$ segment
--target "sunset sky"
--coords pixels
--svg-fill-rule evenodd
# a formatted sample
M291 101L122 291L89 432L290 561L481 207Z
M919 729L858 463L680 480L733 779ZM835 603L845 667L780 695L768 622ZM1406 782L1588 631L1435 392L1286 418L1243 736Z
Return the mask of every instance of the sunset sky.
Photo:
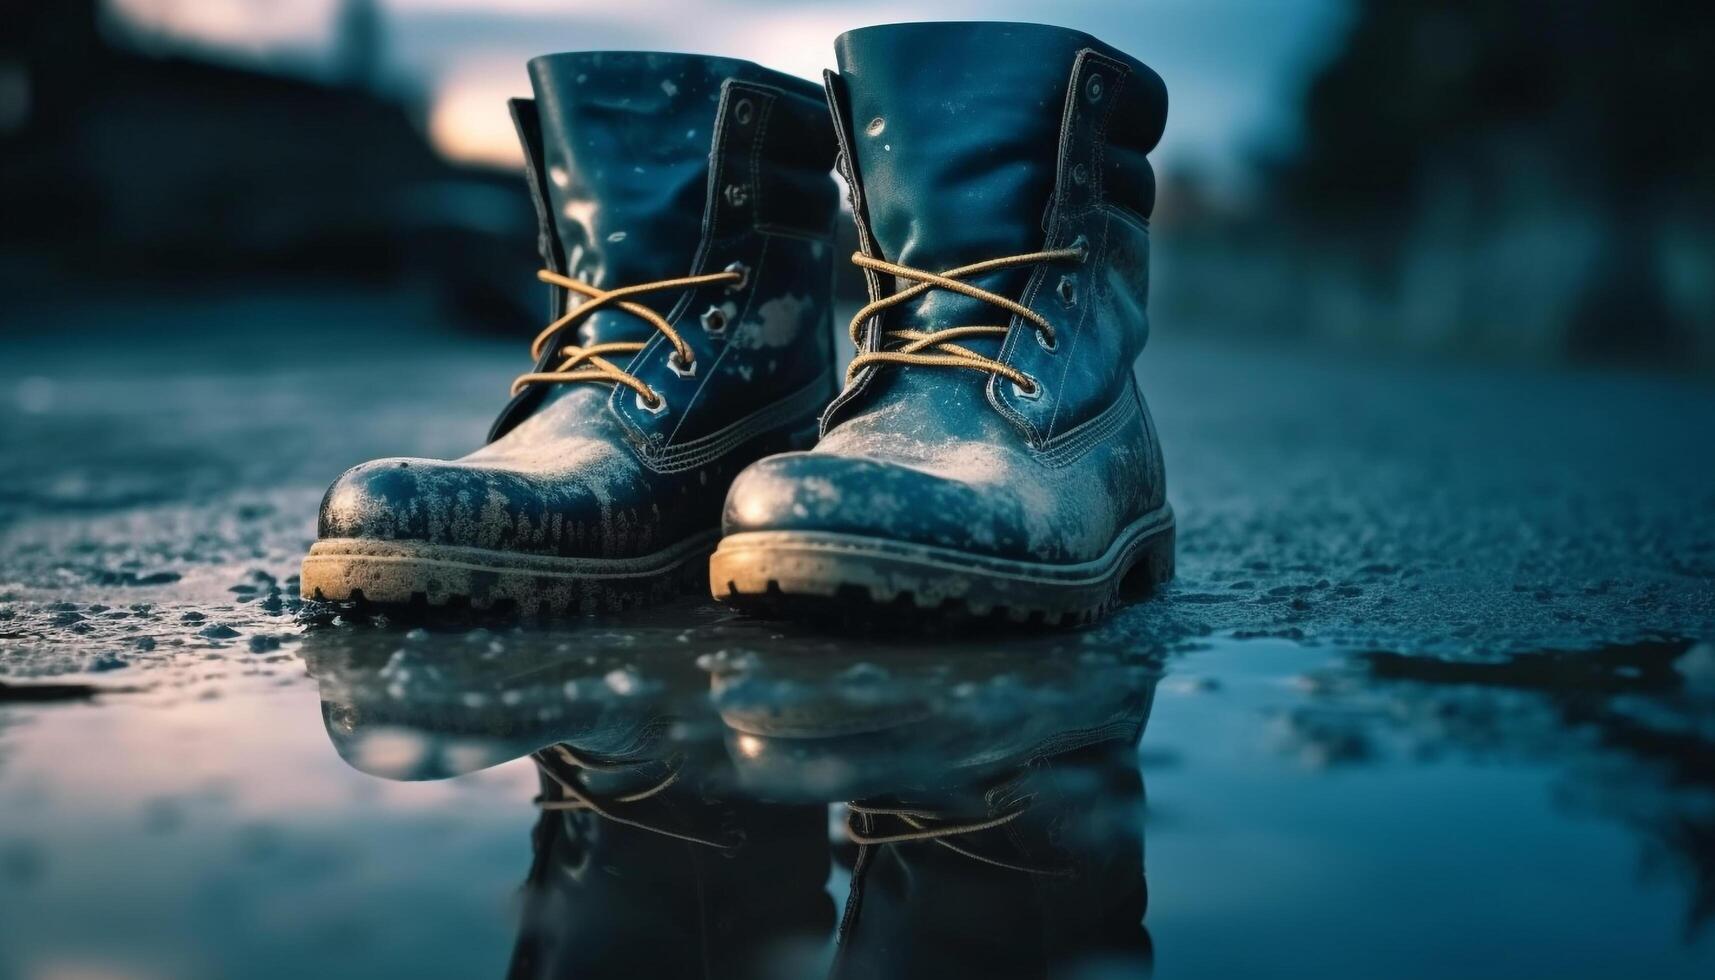
M1237 177L1252 150L1291 142L1293 109L1310 71L1338 39L1348 13L1343 0L1066 0L1047 6L1022 0L803 0L626 0L622 3L554 0L381 0L387 75L428 92L431 136L444 153L460 159L512 163L519 158L504 99L529 92L523 63L533 55L559 50L623 48L699 51L746 58L813 79L832 63L832 39L842 30L870 24L909 20L1003 19L1045 21L1085 30L1143 59L1165 77L1171 94L1171 119L1158 158L1165 166L1195 165L1218 179ZM314 72L326 65L344 0L108 0L109 8L145 39L171 47L185 43L218 48L223 54L289 71Z

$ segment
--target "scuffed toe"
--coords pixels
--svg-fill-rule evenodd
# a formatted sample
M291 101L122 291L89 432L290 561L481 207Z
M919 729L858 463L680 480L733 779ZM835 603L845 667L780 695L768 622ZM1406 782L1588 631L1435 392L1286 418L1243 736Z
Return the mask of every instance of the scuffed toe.
M318 518L318 537L323 538L356 538L380 540L430 540L429 504L422 479L426 472L446 469L442 461L413 458L388 458L360 464L341 475L324 495Z
M318 525L318 537L395 541L415 541L443 545L538 552L555 550L554 534L566 527L565 513L578 511L565 487L557 494L545 493L528 475L501 469L427 459L393 458L364 463L347 471L330 488L323 500Z
M741 473L729 491L723 519L725 534L761 531L832 532L1010 558L1028 558L1030 548L1019 498L1001 487L984 488L907 465L864 457L809 452L778 455L758 462Z

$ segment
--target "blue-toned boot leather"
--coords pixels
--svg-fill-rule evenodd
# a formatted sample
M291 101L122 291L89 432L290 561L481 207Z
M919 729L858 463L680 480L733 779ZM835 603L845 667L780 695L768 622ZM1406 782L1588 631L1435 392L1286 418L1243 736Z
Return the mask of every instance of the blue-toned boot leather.
M536 361L493 427L488 444L459 460L385 459L359 465L338 478L321 504L318 540L304 563L301 588L309 598L554 612L613 608L664 594L702 579L728 484L747 463L814 442L818 414L836 391L830 335L832 235L839 204L831 169L837 145L817 86L740 60L678 54L589 52L543 56L528 64L535 97L511 103L540 220L540 249L553 296L550 328L537 338Z
M1158 440L1132 368L1146 341L1148 225L1156 188L1148 159L1166 123L1166 89L1144 64L1079 31L1002 22L874 26L841 35L827 88L856 220L873 315L854 323L855 371L823 417L823 438L813 450L770 457L742 473L727 496L723 539L709 569L714 595L746 609L812 613L878 604L903 612L1081 623L1112 607L1124 585L1152 585L1172 575L1174 529Z

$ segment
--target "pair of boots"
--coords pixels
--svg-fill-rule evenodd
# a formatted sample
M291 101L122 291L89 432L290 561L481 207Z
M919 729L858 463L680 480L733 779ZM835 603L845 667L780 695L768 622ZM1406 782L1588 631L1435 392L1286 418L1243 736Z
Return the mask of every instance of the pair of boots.
M484 447L459 460L383 459L348 470L327 493L301 581L306 597L547 612L612 608L663 596L704 575L717 599L755 611L794 613L876 604L915 613L1077 624L1110 609L1124 584L1152 585L1172 575L1174 529L1157 438L1131 368L1146 339L1147 248L1155 181L1146 156L1162 134L1167 100L1160 77L1138 61L1082 33L1034 24L949 23L878 26L842 34L825 90L748 62L694 55L594 52L541 56L529 64L535 98L511 103L540 220L541 279L553 288L552 314ZM836 161L847 183L869 300L850 321L856 353L840 379L831 337Z

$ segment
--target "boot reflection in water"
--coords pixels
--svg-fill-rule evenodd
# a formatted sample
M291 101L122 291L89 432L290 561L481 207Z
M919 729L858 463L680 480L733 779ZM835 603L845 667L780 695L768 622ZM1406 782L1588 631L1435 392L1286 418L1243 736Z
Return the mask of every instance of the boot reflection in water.
M558 745L532 755L542 777L541 814L533 834L534 859L526 885L524 919L509 975L513 977L738 978L799 977L818 968L835 913L825 886L829 869L826 810L822 805L776 806L721 796L671 761L611 762L582 756L572 746Z
M1039 760L1000 784L933 801L869 800L850 804L848 833L858 845L834 975L839 977L1058 976L1073 974L1140 976L1152 967L1152 947L1142 921L1148 900L1142 861L1141 818L1143 791L1132 742L1119 741L1094 746L1051 760Z
M375 629L323 630L306 636L303 658L322 691L322 715L332 747L352 767L378 778L408 782L454 778L529 756L538 768L541 793L511 975L518 977L789 977L823 973L836 915L826 887L830 866L826 803L768 806L730 793L731 767L709 707L706 675L678 650L638 651L634 628L583 633L575 646L559 641L564 634L516 632L473 648L471 634L430 632L401 644L396 631Z
M1143 920L1146 903L1142 836L1143 786L1135 750L1149 717L1161 665L1151 652L1095 654L1122 646L1117 636L1103 647L1048 632L1006 643L889 644L858 655L782 658L744 653L708 660L713 694L740 785L752 793L778 799L850 799L847 835L856 846L834 971L838 977L988 977L1136 974L1153 960Z

